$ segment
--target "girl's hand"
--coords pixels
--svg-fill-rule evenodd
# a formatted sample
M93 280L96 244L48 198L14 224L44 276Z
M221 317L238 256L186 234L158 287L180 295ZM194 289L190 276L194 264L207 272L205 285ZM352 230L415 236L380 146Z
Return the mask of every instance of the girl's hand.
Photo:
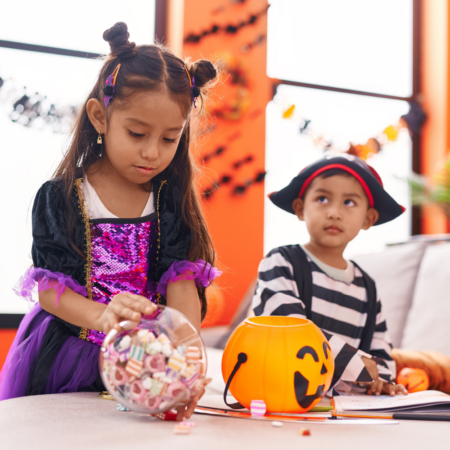
M205 392L205 388L203 387L201 391L200 391L193 397L192 397L187 405L181 405L177 406L177 416L176 420L179 421L183 421L183 418L189 419L192 415L197 405L198 400L203 396Z
M112 328L120 332L122 329L118 323L125 320L130 320L136 324L132 326L137 326L141 318L142 314L148 315L153 313L158 307L145 297L128 293L122 293L113 297L111 301L104 310L99 319L99 330L108 333Z
M367 395L380 395L380 394L393 396L401 394L406 395L409 393L403 385L393 383L389 383L380 379L373 382L369 387L367 391Z

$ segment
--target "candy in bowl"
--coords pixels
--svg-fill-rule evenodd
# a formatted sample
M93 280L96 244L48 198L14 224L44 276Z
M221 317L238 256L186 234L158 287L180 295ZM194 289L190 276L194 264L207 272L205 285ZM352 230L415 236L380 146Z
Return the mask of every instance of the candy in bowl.
M105 387L120 404L135 412L155 414L167 411L177 404L186 402L203 388L207 365L205 347L199 334L189 320L181 313L170 307L159 306L157 311L150 316L144 316L137 327L129 329L134 323L128 321L120 323L125 331L111 330L105 338L100 353L100 371Z

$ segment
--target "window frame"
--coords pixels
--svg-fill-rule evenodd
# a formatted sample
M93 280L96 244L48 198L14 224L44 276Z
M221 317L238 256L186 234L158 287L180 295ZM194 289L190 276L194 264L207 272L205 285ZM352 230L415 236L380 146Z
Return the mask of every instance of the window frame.
M276 94L278 86L283 84L293 86L358 95L369 97L374 97L411 102L418 99L421 93L421 19L421 0L413 0L413 24L412 31L413 35L412 44L412 95L407 97L396 96L371 92L314 84L281 79L278 79L274 85L273 93ZM420 132L412 137L412 171L416 173L421 173L421 139ZM411 235L417 235L422 233L422 220L420 207L412 206L411 229Z

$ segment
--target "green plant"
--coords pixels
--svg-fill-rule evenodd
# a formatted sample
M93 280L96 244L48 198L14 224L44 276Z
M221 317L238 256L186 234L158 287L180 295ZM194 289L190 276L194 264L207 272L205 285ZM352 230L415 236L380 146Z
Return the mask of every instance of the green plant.
M414 173L412 176L407 179L411 195L411 201L413 205L419 205L434 204L441 208L450 220L450 156L432 180L427 177L420 175Z

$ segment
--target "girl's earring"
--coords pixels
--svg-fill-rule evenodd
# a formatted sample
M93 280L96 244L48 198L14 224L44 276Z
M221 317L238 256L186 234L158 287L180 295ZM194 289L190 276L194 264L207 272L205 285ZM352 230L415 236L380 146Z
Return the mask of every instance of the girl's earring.
M100 133L99 134L97 140L97 144L102 144L102 137Z

